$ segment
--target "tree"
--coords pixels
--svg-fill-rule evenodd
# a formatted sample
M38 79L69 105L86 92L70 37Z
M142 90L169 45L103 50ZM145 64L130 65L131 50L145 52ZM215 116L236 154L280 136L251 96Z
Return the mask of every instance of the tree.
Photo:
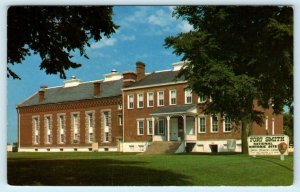
M294 128L293 124L294 122L294 118L293 111L290 110L289 112L283 114L284 130L284 134L288 135L289 136L290 144L293 144L294 142Z
M85 46L90 46L88 40L93 39L99 42L103 36L109 37L118 27L112 20L112 7L110 6L51 6L13 6L8 9L8 35L7 51L8 57L7 62L12 65L22 63L23 60L33 52L33 54L39 54L42 60L40 67L41 70L45 70L46 74L55 74L59 73L60 77L66 79L65 70L72 68L76 68L82 65L71 61L72 56L70 52L78 49L81 56L88 57L85 51ZM7 66L7 76L17 79L21 78Z
M257 104L265 108L272 106L274 113L281 113L284 105L291 106L293 102L293 8L284 6L180 6L175 8L173 15L186 20L193 26L193 30L186 33L181 33L176 36L167 37L164 44L167 48L172 47L175 54L183 56L181 60L187 60L191 62L180 72L179 76L183 75L188 81L189 85L198 95L203 94L211 96L213 102L207 103L206 113L218 113L225 114L231 118L237 124L241 121L242 143L242 152L248 153L247 139L251 126L252 122L262 123L263 117L261 113L254 108L253 101L258 100Z

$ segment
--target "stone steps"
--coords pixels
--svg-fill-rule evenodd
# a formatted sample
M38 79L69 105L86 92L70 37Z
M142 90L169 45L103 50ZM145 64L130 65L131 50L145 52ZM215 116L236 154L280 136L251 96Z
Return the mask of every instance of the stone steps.
M147 150L143 153L141 154L171 154L175 153L179 146L180 146L181 142L175 141L164 142L162 141L155 141L149 146L148 146Z

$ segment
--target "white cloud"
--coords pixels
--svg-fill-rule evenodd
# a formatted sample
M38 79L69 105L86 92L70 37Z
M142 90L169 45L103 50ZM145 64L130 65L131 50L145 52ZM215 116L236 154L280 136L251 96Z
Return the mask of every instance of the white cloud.
M182 32L188 32L192 30L193 30L193 26L191 25L186 21L183 21L177 25L177 28Z
M109 46L111 46L116 45L114 44L118 41L117 40L116 38L108 38L110 39L106 38L101 39L99 42L98 42L91 44L91 48L93 49L97 49Z
M123 41L132 41L136 39L137 38L133 35L128 35L130 36L124 35L120 35L120 39Z

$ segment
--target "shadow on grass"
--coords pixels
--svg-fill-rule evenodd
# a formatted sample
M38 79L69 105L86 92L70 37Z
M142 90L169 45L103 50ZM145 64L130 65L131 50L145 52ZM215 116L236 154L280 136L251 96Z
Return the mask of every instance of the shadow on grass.
M211 156L217 156L221 155L219 156L230 155L241 155L244 153L238 152L219 152L215 153L207 152L189 152L187 153L180 153L177 155L203 155L208 156L206 155Z
M46 185L51 186L55 185L62 186L136 186L159 186L182 185L192 185L189 181L190 177L167 170L159 170L147 167L148 162L134 161L123 161L111 159L102 159L72 160L31 160L25 159L23 160L8 160L8 184L13 185Z
M271 158L273 157L269 158L271 157L266 158L262 157L256 157L256 159L257 159L269 162L276 165L280 166L292 172L293 172L293 168L288 167L282 164L278 163L278 160L279 158ZM273 159L275 160L273 161L272 159Z

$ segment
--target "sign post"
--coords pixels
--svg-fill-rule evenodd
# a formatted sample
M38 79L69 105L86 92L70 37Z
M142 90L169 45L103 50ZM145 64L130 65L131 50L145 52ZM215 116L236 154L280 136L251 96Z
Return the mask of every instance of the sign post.
M280 154L280 159L284 161L284 155L288 155L288 153L289 137L286 135L254 135L248 137L248 147L249 155L252 156L279 156Z

